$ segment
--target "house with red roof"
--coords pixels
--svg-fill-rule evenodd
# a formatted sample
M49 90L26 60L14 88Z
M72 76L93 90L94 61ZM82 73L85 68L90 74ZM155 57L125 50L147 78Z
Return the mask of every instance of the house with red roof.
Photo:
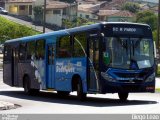
M135 19L135 15L132 13L128 11L122 11L121 9L122 5L128 0L111 0L113 1L109 2L108 1L104 3L86 3L85 5L85 3L78 5L78 17L79 17L83 18L88 19L93 22L105 21L112 22L133 22Z
M116 10L98 10L100 11L96 14L99 16L99 21L115 22L133 22L135 19L135 15L132 13L128 11Z

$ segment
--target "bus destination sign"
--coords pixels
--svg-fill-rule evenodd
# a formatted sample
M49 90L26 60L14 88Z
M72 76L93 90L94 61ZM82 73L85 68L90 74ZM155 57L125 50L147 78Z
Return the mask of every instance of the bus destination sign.
M124 27L113 27L112 29L113 33L122 34L127 34L125 33L132 34L143 34L142 29L138 28Z

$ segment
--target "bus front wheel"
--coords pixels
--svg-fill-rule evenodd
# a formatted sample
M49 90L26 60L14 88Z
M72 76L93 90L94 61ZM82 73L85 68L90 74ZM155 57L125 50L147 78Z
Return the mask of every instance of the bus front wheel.
M86 100L86 93L83 93L83 89L82 82L80 80L79 83L77 85L77 96L80 101L82 101Z
M121 102L125 102L127 100L129 93L127 92L122 92L118 93L119 98Z

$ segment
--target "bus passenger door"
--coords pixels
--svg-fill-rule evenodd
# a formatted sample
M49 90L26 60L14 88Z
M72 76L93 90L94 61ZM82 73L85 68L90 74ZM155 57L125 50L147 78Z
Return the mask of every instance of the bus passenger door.
M17 86L18 84L18 77L17 79L18 72L17 74L18 70L18 66L17 68L18 64L18 53L16 49L12 49L12 61L11 68L12 74L11 72L12 76L12 86Z
M88 70L88 90L93 92L97 92L99 89L98 81L99 79L99 41L98 37L89 37L89 52L88 65L89 63Z
M48 49L47 54L48 52L47 57L48 57L47 60L47 74L46 72L47 76L47 88L54 88L55 86L55 52L56 48L55 44L48 44L47 47L47 51Z

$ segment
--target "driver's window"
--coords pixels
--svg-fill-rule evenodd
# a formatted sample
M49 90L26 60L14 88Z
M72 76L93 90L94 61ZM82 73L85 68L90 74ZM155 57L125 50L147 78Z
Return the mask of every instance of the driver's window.
M149 45L150 47L149 42L150 41L144 40L140 42L140 54L142 55L149 56Z
M121 40L122 39L112 38L110 39L110 43L109 43L111 47L112 55L112 57L113 63L117 64L121 64L122 62L122 53L123 49L122 51L122 47L121 43L122 45Z

